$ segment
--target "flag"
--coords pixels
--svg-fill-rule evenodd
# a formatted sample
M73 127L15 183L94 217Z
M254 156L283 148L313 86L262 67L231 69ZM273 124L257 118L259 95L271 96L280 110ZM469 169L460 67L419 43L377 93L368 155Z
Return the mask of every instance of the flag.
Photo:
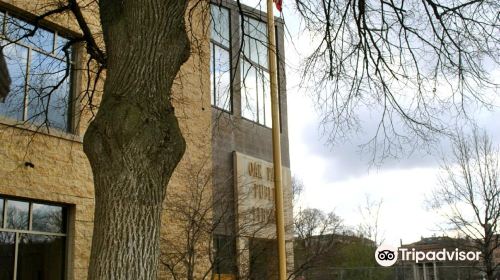
M282 10L282 0L273 0L273 1L276 5L276 7L280 13Z

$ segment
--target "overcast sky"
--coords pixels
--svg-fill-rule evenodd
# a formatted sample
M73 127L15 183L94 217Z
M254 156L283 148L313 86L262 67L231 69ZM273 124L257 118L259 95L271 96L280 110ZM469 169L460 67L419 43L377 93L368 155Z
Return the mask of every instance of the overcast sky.
M411 155L397 160L389 159L380 166L370 168L370 157L360 151L359 146L374 136L368 131L372 131L373 120L368 112L360 113L361 129L369 132L360 134L341 144L332 146L326 144L319 131L319 119L311 99L298 89L296 81L300 81L300 75L296 70L300 64L300 57L304 55L311 46L309 40L300 29L300 25L292 9L293 3L285 0L283 13L288 30L285 44L287 71L288 115L291 165L293 175L303 180L305 188L299 207L313 207L328 211L333 211L342 218L347 225L354 227L362 221L358 207L365 205L367 195L373 200L383 200L380 216L380 225L387 244L399 245L400 239L405 243L417 241L421 236L442 235L438 230L438 224L443 220L433 212L426 210L425 198L438 184L438 177L441 158L449 154L449 144L443 139L442 149L435 151L417 151ZM484 110L477 113L480 127L487 129L497 144L500 139L498 121L500 117L500 112L488 112Z

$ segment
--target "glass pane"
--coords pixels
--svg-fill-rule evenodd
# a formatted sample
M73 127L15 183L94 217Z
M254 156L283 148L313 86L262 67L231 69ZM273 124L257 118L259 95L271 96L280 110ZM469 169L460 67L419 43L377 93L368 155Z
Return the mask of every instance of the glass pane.
M0 280L13 280L14 264L15 242L15 233L0 232Z
M38 123L43 123L47 120L49 126L58 128L63 130L67 130L68 114L68 98L70 89L69 80L69 76L65 78L67 62L56 59L35 51L33 51L30 67L28 110L28 119Z
M265 23L256 20L248 17L244 17L244 29L242 32L244 40L244 53L247 58L260 65L266 68L268 67L268 60L267 37L267 28Z
M232 238L228 236L216 235L214 236L215 252L215 260L214 269L217 274L234 274L236 265L235 262L235 245Z
M267 86L265 72L267 75L267 73L260 69L256 72L258 72L257 81L258 97L258 106L257 110L258 118L258 122L261 124L265 124L265 115L264 117L265 111L265 103L264 96L266 95L264 91Z
M272 118L271 105L270 84L270 80L269 73L265 71L261 71L261 75L260 76L262 83L263 100L262 105L263 106L262 111L264 115L264 119L260 119L259 121L263 124L268 127L272 127Z
M26 72L28 56L28 49L19 45L13 44L9 44L5 41L2 41L3 51L11 81L10 90L6 98L4 103L0 103L0 114L19 121L23 121L24 101L24 95L26 76Z
M7 19L6 32L6 36L9 40L22 42L23 43L42 50L49 53L53 52L54 35L53 33L42 28L38 27L33 35L31 35L31 31L35 30L35 26L24 21L10 16Z
M24 202L11 200L7 200L6 203L6 228L26 230L28 229L29 217L29 202Z
M63 58L66 56L63 50L63 49L65 46L69 41L70 40L60 36L56 36L56 40L55 53L56 56ZM71 47L68 49L70 57L71 59L71 52L72 48Z
M38 28L33 36L29 36L25 39L26 43L27 43L34 47L42 50L48 53L52 53L53 51L54 45L54 35L53 33L48 31L41 28Z
M231 46L230 45L230 37L229 10L225 8L215 5L211 5L211 13L212 17L211 22L211 39L227 47Z
M4 32L4 26L3 22L4 24L5 15L4 13L0 11L0 33L3 34Z
M7 16L6 30L5 34L8 39L14 41L25 41L24 38L26 38L28 34L34 30L34 26L22 20L9 16Z
M55 206L39 204L34 203L32 207L33 214L32 219L32 230L36 231L49 232L61 233L65 232L65 217L64 208L60 206Z
M256 73L256 69L250 66L249 62L242 61L241 66L241 82L242 80L241 93L242 115L243 117L253 121L258 121L257 108L257 96Z
M214 45L213 43L210 43L210 77L211 95L211 105L215 105L214 99L215 100L214 96L215 92L214 83Z
M257 41L256 46L257 46L258 58L257 60L258 64L266 68L267 70L268 66L268 52L267 25L262 22L254 20L256 24L255 34L251 34L256 38Z
M56 280L64 278L65 239L64 237L27 234L20 234L17 268L17 279L21 280L44 279Z
M4 200L0 198L0 228L4 227L3 226L3 216L4 210L3 212L4 208Z
M225 110L229 111L231 110L230 87L230 63L229 52L217 46L216 45L214 49L215 61L214 69L215 75L215 100L216 106Z

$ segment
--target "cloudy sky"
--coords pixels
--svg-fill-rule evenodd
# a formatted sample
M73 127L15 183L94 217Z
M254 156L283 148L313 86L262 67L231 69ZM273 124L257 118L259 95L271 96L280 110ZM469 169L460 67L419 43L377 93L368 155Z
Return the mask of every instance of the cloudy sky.
M430 151L416 151L412 154L402 158L385 160L380 166L370 168L370 158L367 153L360 152L359 145L367 142L373 135L368 131L373 131L373 120L367 111L360 114L362 132L339 145L328 145L320 133L319 116L315 111L313 101L300 90L296 81L300 81L300 74L296 70L300 64L300 58L307 54L311 45L309 39L300 30L300 25L290 3L285 0L283 13L288 30L285 43L287 70L288 113L291 163L292 173L304 182L305 188L299 207L313 207L328 211L333 211L342 218L347 225L354 227L363 221L359 209L365 205L367 195L374 201L383 199L380 215L381 232L387 243L398 245L401 238L404 244L416 241L422 236L441 235L438 226L442 221L438 215L426 209L425 199L438 185L441 157L449 155L449 145L444 138L441 144L442 149ZM482 110L477 112L478 124L487 129L497 144L500 139L500 131L497 124L500 117L499 111L491 112ZM245 1L249 4L255 6L255 1Z

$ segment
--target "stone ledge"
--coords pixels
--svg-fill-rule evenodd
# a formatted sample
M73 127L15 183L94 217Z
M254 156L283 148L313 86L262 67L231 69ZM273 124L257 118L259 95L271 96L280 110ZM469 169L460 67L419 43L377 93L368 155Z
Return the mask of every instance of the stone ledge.
M78 143L83 143L83 138L82 136L66 132L60 130L55 128L51 128L50 130L45 127L39 127L35 125L27 123L21 123L17 121L7 118L3 116L0 116L0 126L8 128L17 129L29 132L32 132L36 134L41 134L41 135L53 137Z

